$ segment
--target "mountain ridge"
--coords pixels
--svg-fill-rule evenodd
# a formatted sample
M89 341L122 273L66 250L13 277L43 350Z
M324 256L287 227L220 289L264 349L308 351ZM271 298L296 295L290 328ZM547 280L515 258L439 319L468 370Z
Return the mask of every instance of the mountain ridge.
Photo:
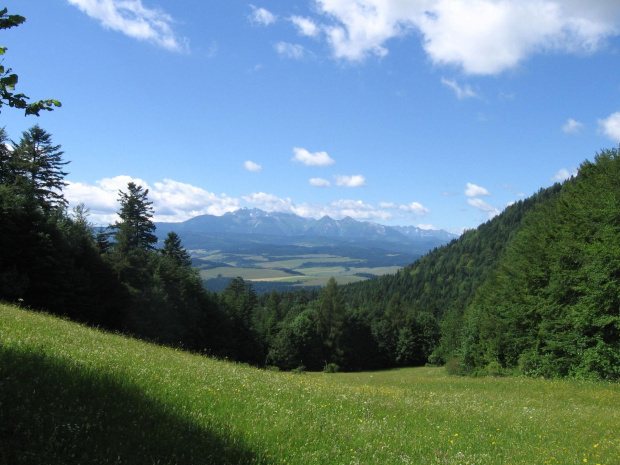
M291 213L269 212L257 208L251 209L243 208L220 216L210 215L200 215L182 222L168 223L156 222L158 230L167 232L173 230L179 233L185 232L208 233L227 233L272 236L317 236L344 239L381 240L389 242L416 242L421 240L445 243L459 236L443 230L429 230L411 226L389 226L367 221L358 221L348 216L340 220L336 220L326 215L319 219L304 218Z

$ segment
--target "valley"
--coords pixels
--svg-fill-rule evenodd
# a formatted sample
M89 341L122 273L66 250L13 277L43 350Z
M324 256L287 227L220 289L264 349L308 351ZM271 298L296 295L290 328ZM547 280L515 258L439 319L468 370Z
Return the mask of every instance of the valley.
M336 220L326 217L316 220L304 218L295 215L264 211L257 209L243 209L218 217L205 214L180 223L156 223L156 233L161 241L169 231L175 231L181 238L208 289L218 292L226 287L230 279L238 277L253 282L258 292L267 292L272 289L285 290L306 287L323 286L334 276L339 284L347 284L397 272L431 250L447 243L458 236L439 230L424 230L417 228L392 227L350 219Z

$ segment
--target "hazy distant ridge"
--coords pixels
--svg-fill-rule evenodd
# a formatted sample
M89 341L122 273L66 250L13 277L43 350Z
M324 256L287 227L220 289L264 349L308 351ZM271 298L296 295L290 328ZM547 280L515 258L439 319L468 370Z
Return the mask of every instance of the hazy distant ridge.
M349 239L379 240L393 242L409 242L418 240L433 239L443 242L447 242L459 236L443 230L427 230L412 226L387 226L371 222L355 220L349 217L339 220L325 216L317 220L305 218L292 214L273 212L268 212L258 209L241 209L234 212L227 213L221 216L203 215L178 223L157 223L157 228L161 231L174 230L178 232L249 234L281 236L314 236Z

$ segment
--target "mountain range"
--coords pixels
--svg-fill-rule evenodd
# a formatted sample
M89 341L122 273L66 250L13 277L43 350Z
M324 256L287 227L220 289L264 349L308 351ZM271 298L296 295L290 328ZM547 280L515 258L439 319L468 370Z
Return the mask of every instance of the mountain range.
M389 243L391 248L396 244L401 244L406 250L408 245L417 250L421 246L427 250L445 244L459 236L443 230L429 230L411 226L388 226L366 221L358 221L348 217L338 220L325 216L317 220L301 217L290 213L268 212L258 209L241 209L221 216L201 215L179 223L156 223L158 233L161 235L173 230L182 237L188 233L192 235L199 234L255 236L267 241L269 236L292 238L328 238L355 243L370 241L374 243Z

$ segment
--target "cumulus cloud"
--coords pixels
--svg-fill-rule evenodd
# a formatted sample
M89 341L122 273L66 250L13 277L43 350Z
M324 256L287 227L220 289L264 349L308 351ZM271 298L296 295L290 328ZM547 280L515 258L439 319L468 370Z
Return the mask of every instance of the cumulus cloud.
M89 16L99 21L103 27L120 32L130 37L151 42L168 50L179 52L184 52L188 50L188 39L176 35L172 28L174 21L172 17L159 9L153 9L144 7L141 0L67 0L73 5Z
M312 178L308 181L310 185L316 187L330 187L331 183L327 180L322 178Z
M491 195L489 191L483 187L470 183L467 183L467 187L465 191L465 195L469 197L485 196L489 196Z
M268 211L276 211L284 213L290 213L298 215L302 217L318 219L324 216L328 216L335 219L341 219L347 216L357 220L369 220L388 221L393 217L389 212L381 211L359 200L349 200L345 199L332 202L328 204L322 204L310 203L296 204L289 198L280 198L274 195L261 192L251 194L243 197L244 201L251 206Z
M615 112L605 119L599 119L598 122L600 129L604 135L615 142L620 142L620 112Z
M467 98L479 97L474 91L473 91L469 85L465 85L464 87L460 86L456 81L443 78L442 77L441 81L444 85L452 89L455 93L456 97L460 100Z
M133 182L149 190L148 197L153 203L154 221L171 222L183 221L196 216L205 214L220 215L240 208L239 200L223 195L217 195L206 191L198 187L168 179L161 182L157 182L150 186L143 180L122 175L97 181L94 185L78 182L70 182L62 191L72 207L83 202L90 210L91 216L90 221L99 224L109 224L118 220L117 213L120 206L118 202L119 190L126 192L128 183Z
M391 220L396 216L403 218L409 215L421 216L431 212L427 208L416 202L406 205L397 206L392 202L382 202L379 209L360 200L345 199L337 200L326 204L312 203L297 204L290 198L281 198L275 195L262 192L253 193L243 196L239 199L230 197L225 194L218 195L192 185L168 179L150 184L143 180L124 175L101 179L92 184L70 181L63 191L71 207L83 202L90 211L90 221L96 224L104 225L111 224L118 220L117 212L120 207L118 202L119 190L126 192L128 183L133 182L149 190L148 199L153 203L154 215L153 219L158 222L180 222L204 214L219 216L237 210L245 205L265 210L296 214L303 217L317 219L327 215L335 219L341 219L347 216L359 220L386 222ZM385 209L393 209L395 213L390 212Z
M481 199L475 198L467 199L467 203L471 206L481 211L486 213L490 219L496 216L500 213L499 209L485 202Z
M253 5L249 5L252 9L252 13L250 15L250 19L253 23L266 26L270 25L276 22L277 18L274 14L264 8L259 8Z
M319 34L320 30L315 22L308 18L297 16L291 16L289 19L297 28L300 34L311 37L315 37Z
M406 212L412 213L418 216L426 215L430 213L430 210L421 204L417 202L412 202L412 203L405 205L403 205L399 206L399 209Z
M578 174L578 170L573 168L573 169L569 171L569 170L563 168L558 171L554 176L550 178L552 182L561 182L566 180Z
M420 36L423 48L434 64L458 67L468 74L494 75L515 67L534 54L554 52L571 53L589 53L599 50L607 38L619 34L620 5L617 1L557 0L424 0L413 2L404 2L400 0L316 0L317 11L324 16L324 22L319 26L331 47L335 57L355 61L363 60L369 56L385 56L388 52L387 44L390 39L410 34Z
M262 167L261 165L249 160L243 163L246 170L254 172L258 172L261 171Z
M566 123L562 126L562 131L567 134L572 133L576 133L580 132L583 127L583 123L577 121L571 118L569 118Z
M365 187L365 177L361 175L354 175L350 176L346 175L334 175L334 180L335 178L336 185L343 187L349 187L353 188L356 187Z
M287 58L298 59L304 58L305 51L304 47L298 44L293 44L285 42L279 42L274 44L274 48L279 55Z
M298 148L293 148L294 156L292 159L294 161L300 162L308 166L328 166L333 164L336 162L325 152L321 152L311 153L307 150L303 148Z

